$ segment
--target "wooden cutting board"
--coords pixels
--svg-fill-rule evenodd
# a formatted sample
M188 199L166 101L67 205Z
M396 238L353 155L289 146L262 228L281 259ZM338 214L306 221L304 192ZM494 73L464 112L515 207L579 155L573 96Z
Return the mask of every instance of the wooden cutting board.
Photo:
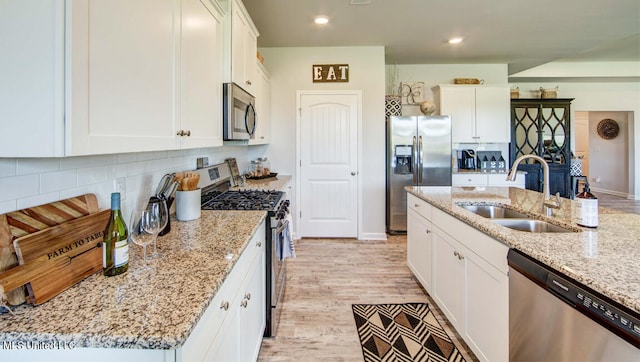
M19 210L0 215L0 272L14 267L18 265L18 260L13 248L13 241L17 238L49 228L80 217L98 212L98 205L96 196L92 194L86 194L75 197L25 209ZM25 291L20 288L6 294L8 305L18 305L25 302Z
M110 209L75 219L41 231L18 238L13 242L20 265L0 275L0 286L6 291L16 288L26 283L29 294L27 298L28 302L35 305L42 304L88 276L102 269L102 247L103 234L110 216Z

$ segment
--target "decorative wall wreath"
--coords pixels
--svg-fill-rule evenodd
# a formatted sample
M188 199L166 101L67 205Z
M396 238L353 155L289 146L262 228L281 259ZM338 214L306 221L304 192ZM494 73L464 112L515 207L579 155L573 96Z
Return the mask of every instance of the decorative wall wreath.
M615 120L611 119L605 118L598 123L597 127L597 131L598 135L604 139L609 140L613 139L618 136L620 129L619 125Z

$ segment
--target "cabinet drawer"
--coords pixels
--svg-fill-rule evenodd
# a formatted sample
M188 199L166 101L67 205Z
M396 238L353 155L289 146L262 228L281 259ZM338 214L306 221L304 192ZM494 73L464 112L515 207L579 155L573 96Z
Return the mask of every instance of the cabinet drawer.
M432 206L428 203L411 194L407 194L407 202L408 208L415 211L427 220L431 220L432 216Z
M452 186L487 186L488 182L487 174L452 174Z
M501 242L481 232L477 229L440 210L437 209L433 211L433 218L432 222L445 233L449 235L460 244L474 253L503 274L507 276L508 270L507 260L506 257L509 247Z

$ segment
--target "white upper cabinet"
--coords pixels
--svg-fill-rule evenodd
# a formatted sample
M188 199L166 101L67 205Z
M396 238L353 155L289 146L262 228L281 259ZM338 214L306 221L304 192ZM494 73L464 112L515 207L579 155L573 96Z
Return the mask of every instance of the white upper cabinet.
M256 97L257 87L257 68L256 64L257 48L257 38L259 34L244 5L241 0L230 0L231 10L230 9L231 31L231 49L230 54L231 56L229 65L231 70L231 81L237 84L252 95Z
M249 145L267 144L270 142L270 118L271 86L268 72L260 62L256 58L257 64L257 74L256 101L256 130L254 139L250 139L248 142Z
M181 131L190 135L181 137L181 148L193 148L219 146L223 145L222 130L222 93L223 65L223 30L221 10L216 4L206 0L182 0L182 34L181 71Z
M24 16L23 24L8 24L14 30L9 37L4 30L0 37L12 39L15 54L27 54L20 57L2 58L2 64L22 62L16 70L3 66L0 75L19 70L12 78L12 83L33 88L14 93L13 107L6 112L2 109L2 118L13 119L10 131L19 132L21 127L32 131L22 139L19 150L8 154L2 145L0 157L47 157L147 151L222 145L221 93L222 71L222 9L215 0L98 0L36 1L49 12L33 12L33 0L25 5L20 0L10 0L11 9L0 17L16 18L19 14ZM28 101L36 103L30 109L19 105ZM23 26L30 35L19 31Z
M510 95L508 85L440 85L440 114L452 116L452 142L457 143L510 143Z
M175 133L180 127L175 99L179 91L179 78L176 73L176 56L179 52L179 25L174 0L91 0L87 1L72 1L68 9L67 25L69 44L68 74L69 83L67 107L67 155L78 155L135 151L146 151L177 148L179 143Z
M0 76L0 131L2 138L0 145L0 157L28 157L41 156L58 157L64 154L64 0L56 0L28 1L20 0L3 0L0 12Z

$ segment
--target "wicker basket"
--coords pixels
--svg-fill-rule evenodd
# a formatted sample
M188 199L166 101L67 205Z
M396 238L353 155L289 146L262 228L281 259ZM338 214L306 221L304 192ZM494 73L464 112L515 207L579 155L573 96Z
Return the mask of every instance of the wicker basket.
M541 97L541 98L548 99L557 98L557 93L558 89L557 85L555 88L547 89L540 87Z
M475 78L455 78L454 80L454 84L482 84L484 80L480 80Z

